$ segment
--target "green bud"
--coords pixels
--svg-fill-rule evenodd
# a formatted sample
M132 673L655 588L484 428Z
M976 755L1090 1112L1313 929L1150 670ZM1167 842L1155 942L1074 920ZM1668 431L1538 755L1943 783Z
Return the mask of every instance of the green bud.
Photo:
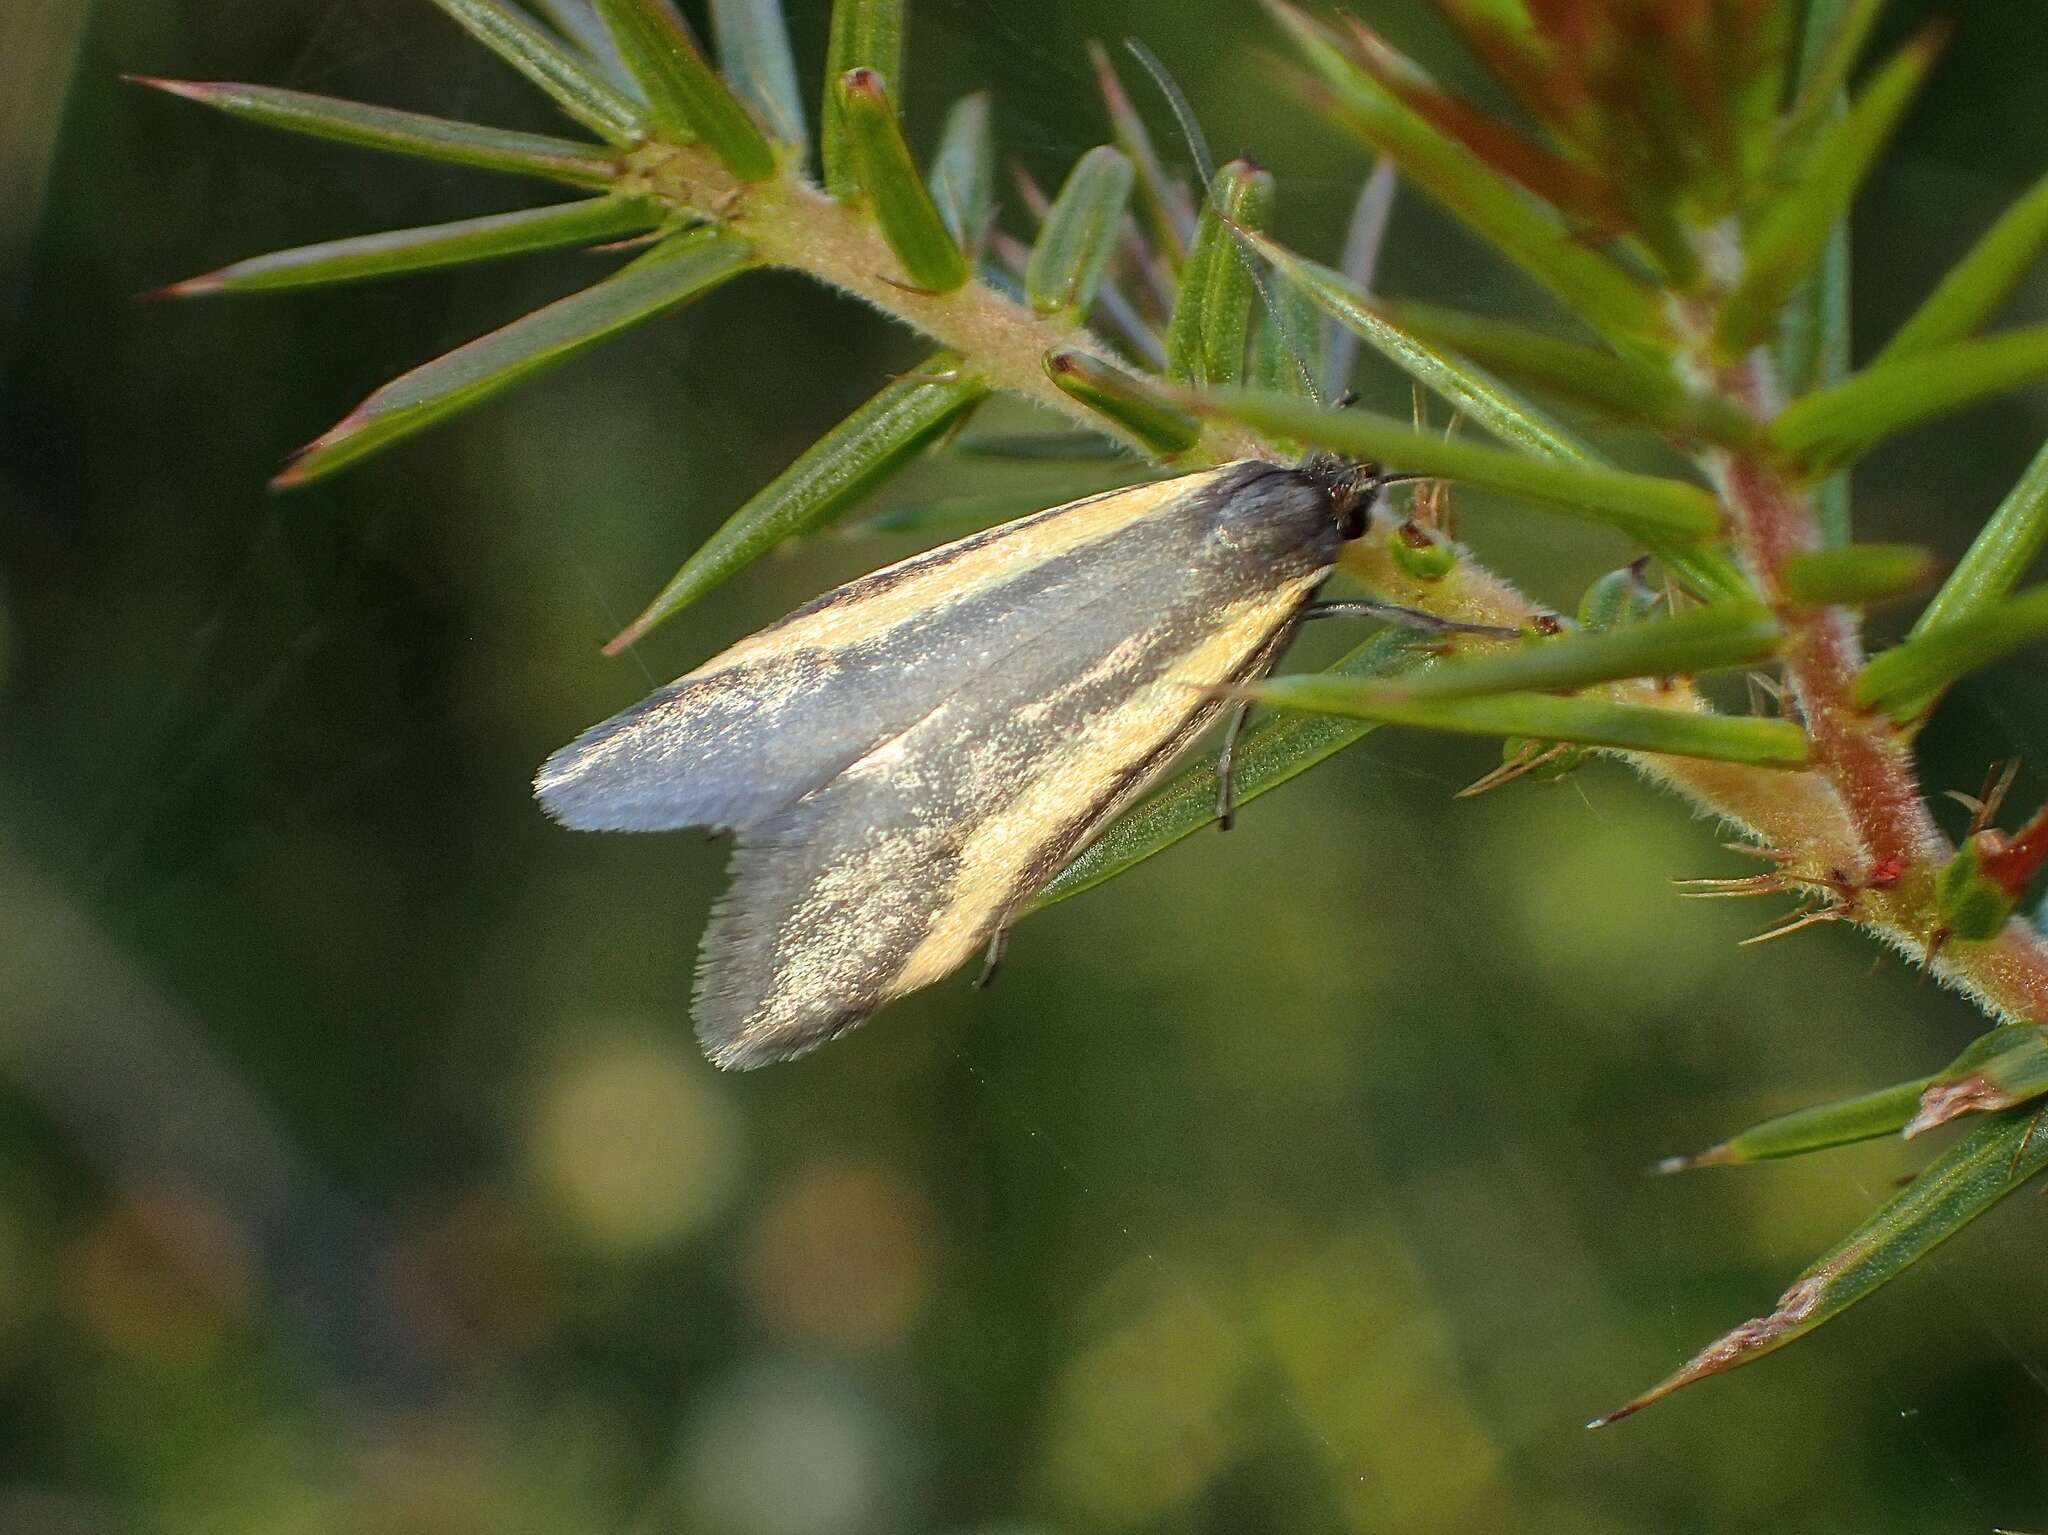
M882 231L912 284L929 292L948 293L964 284L970 274L964 255L937 210L905 142L895 109L880 76L866 68L848 70L838 81L838 98L856 178Z
M1455 568L1458 557L1457 546L1435 530L1418 524L1412 520L1405 520L1390 531L1387 537L1388 552L1396 567L1411 578L1423 582L1440 581Z
M1566 746L1525 737L1507 737L1502 743L1502 759L1505 766L1535 761L1519 775L1529 781L1548 783L1561 781L1582 766L1593 754L1591 748L1580 746Z
M1268 274L1266 285L1269 307L1260 317L1252 342L1252 378L1258 388L1306 398L1315 397L1315 382L1322 372L1323 319L1312 296L1300 285L1276 270Z
M1641 560L1622 568L1606 573L1588 587L1580 602L1578 616L1581 628L1597 632L1646 617L1653 611L1660 596L1643 578Z
M1192 447L1201 435L1199 422L1142 379L1076 349L1062 347L1047 353L1044 366L1051 380L1063 392L1089 406L1139 440L1150 451L1166 458Z
M1969 941L1984 941L1999 935L2016 905L2012 893L1986 871L1984 833L1969 838L1937 877L1937 908L1944 929L1954 938Z
M1113 147L1099 146L1080 158L1048 210L1025 271L1026 293L1033 308L1042 313L1077 319L1089 312L1118 238L1119 228L1132 187L1133 173L1129 161Z
M954 238L964 251L978 252L994 213L994 152L991 125L990 98L985 91L962 97L949 111L932 164L929 178L933 199Z
M1168 328L1168 375L1176 381L1199 385L1236 384L1245 378L1247 344L1256 294L1249 255L1240 250L1234 233L1224 220L1246 229L1262 230L1270 216L1274 199L1273 177L1247 160L1235 160L1218 169L1212 186L1210 205L1203 210Z
M825 189L840 202L853 202L861 195L850 131L845 119L839 82L846 73L861 68L872 70L901 94L904 78L904 0L834 0L830 17L820 129L821 169Z

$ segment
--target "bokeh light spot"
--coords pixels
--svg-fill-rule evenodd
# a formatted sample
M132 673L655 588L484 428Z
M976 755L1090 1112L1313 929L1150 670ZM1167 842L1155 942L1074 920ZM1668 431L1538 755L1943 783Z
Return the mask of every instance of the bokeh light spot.
M1194 1496L1241 1453L1242 1425L1232 1407L1245 1357L1192 1294L1178 1291L1154 1297L1112 1323L1069 1360L1057 1384L1044 1464L1048 1493L1084 1527L1121 1528L1157 1518ZM1151 1277L1149 1264L1114 1277L1105 1289L1120 1295Z
M676 1496L685 1517L680 1527L729 1535L864 1535L890 1528L896 1476L886 1426L872 1407L840 1379L784 1361L764 1360L746 1367L717 1386L686 1431L677 1467Z
M1680 900L1670 885L1673 873L1709 862L1713 852L1709 837L1648 795L1604 796L1596 814L1567 787L1537 800L1517 830L1528 851L1507 864L1521 873L1517 905L1524 942L1542 961L1540 978L1551 993L1578 1001L1594 987L1610 1006L1644 1004L1669 1008L1710 983L1727 943L1697 906Z
M130 1191L94 1218L70 1242L63 1261L63 1291L84 1327L106 1345L122 1353L157 1363L190 1363L206 1356L250 1302L255 1285L254 1260L245 1236L222 1209L193 1189L166 1187Z
M530 1158L537 1176L561 1210L589 1239L618 1247L645 1247L669 1242L697 1228L723 1205L738 1171L739 1139L729 1107L705 1079L705 1072L678 1047L653 1038L612 1038L563 1063L543 1081L531 1127Z
M849 1351L870 1350L895 1341L915 1317L932 1287L935 1250L932 1212L921 1190L893 1171L877 1166L827 1157L802 1168L763 1211L752 1232L746 1260L746 1283L756 1310L769 1328L802 1340Z

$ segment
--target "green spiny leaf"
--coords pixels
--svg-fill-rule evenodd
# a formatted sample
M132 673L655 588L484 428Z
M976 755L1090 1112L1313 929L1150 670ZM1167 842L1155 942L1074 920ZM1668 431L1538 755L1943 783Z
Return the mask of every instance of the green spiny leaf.
M1168 329L1168 375L1175 380L1203 385L1237 383L1244 378L1251 316L1256 293L1248 256L1238 247L1231 226L1249 230L1262 228L1272 212L1274 178L1247 160L1235 160L1219 168L1211 188L1211 198L1200 217Z
M1820 62L1831 22L1828 15L1837 0L1814 0L1803 8L1779 3L1749 7L1747 18L1758 27L1748 56L1752 69L1732 91L1730 102L1740 158L1738 202L1748 202L1747 192L1763 179L1780 126L1790 79L1803 84Z
M1450 660L1413 679L1384 685L1380 696L1397 702L1468 698L1530 690L1556 691L1639 677L1670 677L1759 664L1773 657L1784 633L1769 608L1757 603L1721 603L1622 624L1600 631L1587 630Z
M1038 910L1111 880L1217 820L1218 780L1213 762L1191 765L1122 819L1034 898L1029 910ZM1240 740L1234 773L1235 801L1239 809L1378 729L1377 723L1303 714L1265 716L1252 725ZM1362 678L1395 674L1428 660L1405 631L1385 630L1366 641L1329 668L1329 675Z
M1356 45L1357 60L1376 82L1445 138L1460 145L1476 159L1510 183L1526 189L1582 226L1599 231L1623 227L1627 217L1615 190L1604 175L1584 161L1558 153L1526 135L1503 118L1477 108L1439 86L1425 70L1352 15L1343 16Z
M272 482L276 488L292 488L317 480L434 424L599 341L703 294L755 264L746 241L716 228L703 227L672 236L613 275L408 372L370 395L349 415L298 454L290 466Z
M891 383L818 440L711 535L636 619L604 648L612 654L636 642L652 628L789 538L818 530L851 510L987 395L988 385L978 376L961 371L957 357L943 352Z
M1050 206L1031 252L1024 276L1027 299L1036 311L1078 321L1091 309L1116 242L1134 179L1130 162L1114 147L1100 146L1082 155Z
M1852 697L1861 708L1891 712L1896 718L1916 713L1958 679L2048 635L2048 584L1979 608L1969 616L1920 631L1900 645L1873 658L1856 680Z
M1658 1173L1671 1173L1705 1166L1748 1163L1797 1156L1899 1133L1912 1118L1931 1079L1923 1077L1870 1093L1789 1113L1759 1124L1703 1152L1689 1156L1669 1158L1657 1166Z
M987 92L975 92L956 101L948 113L932 163L930 179L932 199L953 238L964 252L978 253L993 221L995 205L995 161L990 98Z
M1798 1278L1770 1314L1747 1322L1717 1340L1679 1371L1592 1426L1603 1426L1643 1409L1684 1386L1749 1363L1816 1329L1888 1282L2048 1166L2048 1134L2034 1134L2034 1114L2024 1109L1993 1117L1941 1156L1849 1237Z
M862 194L846 124L838 85L846 74L857 69L871 70L900 95L904 87L904 0L833 0L825 75L825 93L820 119L821 163L825 187L838 201L851 202Z
M1807 145L1818 130L1836 114L1852 70L1883 7L1883 0L1812 0L1808 9L1801 46L1799 91L1779 130L1781 144L1794 147Z
M599 18L590 0L534 0L534 10L601 68L608 80L640 101L639 88L618 53L613 38Z
M1287 393L1303 398L1313 398L1321 368L1322 314L1310 296L1299 285L1277 273L1268 280L1269 309L1260 315L1253 339L1251 378L1254 388Z
M1519 693L1455 699L1405 698L1401 684L1298 673L1243 689L1243 696L1277 707L1371 719L1423 729L1501 737L1518 736L1663 755L1690 757L1770 767L1798 767L1809 759L1808 741L1800 728L1783 720L1715 715L1683 709L1626 704L1593 697Z
M1754 446L1760 430L1753 420L1720 396L1692 394L1672 372L1636 356L1625 356L1514 325L1437 306L1403 303L1384 306L1381 318L1412 336L1467 358L1481 366L1598 408L1618 421L1662 433L1739 449Z
M2015 203L1950 271L1874 360L1873 367L1929 353L1970 336L1984 324L2035 265L2048 243L2048 177L2043 178Z
M1931 551L1915 544L1848 544L1790 556L1781 563L1778 582L1785 597L1792 602L1813 606L1830 605L1864 606L1912 594L1930 584L1937 566Z
M1082 402L1143 445L1148 452L1165 459L1186 451L1198 441L1202 432L1198 420L1139 376L1072 348L1057 348L1048 354L1044 364L1049 377L1062 392Z
M710 0L710 17L720 65L735 90L749 104L777 141L802 151L808 142L805 115L781 0Z
M1535 499L1645 536L1678 540L1712 538L1721 528L1720 504L1703 488L1687 482L1576 463L1561 462L1416 431L1393 419L1357 409L1325 410L1291 398L1232 389L1204 396L1201 406L1267 433L1384 462L1404 471L1438 475L1466 484Z
M1349 331L1502 442L1554 459L1585 464L1598 463L1598 456L1562 425L1479 370L1443 352L1382 316L1379 303L1335 270L1309 260L1261 234L1246 237L1273 267Z
M2048 443L2044 443L2020 478L1984 526L1914 626L1914 637L1976 616L2006 596L2037 557L2048 538Z
M1833 467L1855 458L1897 432L2048 375L2048 326L2036 326L1995 336L1957 342L1898 361L1867 366L1842 383L1790 403L1771 426L1772 440L1786 453L1809 464Z
M247 259L165 287L159 296L172 297L279 290L385 277L556 247L604 241L655 227L665 215L659 205L644 199L613 196L488 216L439 225L347 238Z
M1591 123L1591 99L1576 72L1545 39L1523 0L1439 0L1439 5L1478 58L1482 59L1533 119L1545 126L1556 141L1585 148Z
M1788 393L1795 396L1840 384L1849 376L1851 263L1846 216L1831 229L1817 271L1798 286L1781 314L1778 349L1783 384ZM1836 472L1814 488L1815 516L1825 545L1844 545L1850 537L1850 481L1846 472Z
M1916 95L1938 52L1944 28L1928 27L1879 70L1845 115L1826 127L1783 176L1785 188L1761 216L1744 250L1744 275L1724 303L1716 331L1717 342L1725 353L1736 354L1756 344L1775 320L1787 298L1818 261L1831 232L1849 206L1872 164Z
M1330 93L1337 120L1374 147L1392 156L1410 179L1553 292L1589 325L1611 339L1661 338L1668 327L1656 292L1610 259L1585 245L1565 223L1397 100L1351 60L1320 26L1285 0L1266 0L1267 7L1291 34Z
M372 149L500 172L538 177L585 188L604 188L616 181L619 167L609 148L545 136L514 132L272 87L224 82L195 82L131 75L138 83L274 128Z
M645 133L646 124L638 105L592 70L582 59L513 9L495 0L432 0L443 11L552 98L565 113L617 145L630 145Z
M712 69L678 15L662 0L596 0L597 8L616 43L621 57L644 92L654 121L673 136L701 139L737 179L750 182L763 180L776 173L775 153L741 102Z
M849 147L859 184L887 241L899 259L911 284L930 293L950 292L965 283L970 274L965 257L936 208L903 137L894 106L880 77L870 70L856 68L839 81L840 122Z

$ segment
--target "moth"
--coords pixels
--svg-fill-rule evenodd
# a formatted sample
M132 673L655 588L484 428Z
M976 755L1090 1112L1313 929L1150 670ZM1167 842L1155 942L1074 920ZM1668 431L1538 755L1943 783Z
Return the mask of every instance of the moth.
M699 1040L718 1066L741 1069L805 1054L987 949L992 968L1014 916L1231 705L1218 690L1264 677L1310 615L1396 611L1374 603L1314 603L1344 544L1362 535L1380 488L1394 481L1372 464L1318 455L1296 466L1249 460L1059 505L912 557L829 592L576 738L539 769L535 793L551 817L577 830L648 831L694 826L737 836L730 883L703 936L694 1010ZM1227 823L1238 710L1223 750L1220 809Z

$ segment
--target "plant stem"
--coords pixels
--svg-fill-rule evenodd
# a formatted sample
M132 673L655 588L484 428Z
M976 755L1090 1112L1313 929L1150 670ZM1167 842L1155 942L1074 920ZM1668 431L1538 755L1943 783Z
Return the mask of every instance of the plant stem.
M1992 943L1943 946L1933 876L1955 851L1935 822L1916 781L1910 737L1883 711L1863 711L1853 701L1853 687L1866 659L1854 613L1841 607L1803 608L1785 603L1780 572L1787 557L1823 546L1813 499L1787 482L1774 465L1756 454L1716 448L1702 452L1702 465L1720 488L1740 554L1786 626L1785 674L1814 744L1817 774L1837 798L1851 834L1847 841L1813 836L1819 823L1794 824L1769 837L1769 844L1809 865L1800 872L1835 886L1851 918L1886 937L2004 1019L2048 1020L2048 944L2026 923L2016 920ZM1768 353L1758 349L1741 363L1718 371L1716 381L1726 396L1762 423L1776 411L1779 393Z
M1866 659L1851 610L1837 607L1803 608L1785 603L1780 575L1786 558L1823 546L1811 498L1789 486L1774 468L1755 456L1717 448L1703 454L1704 466L1718 484L1735 529L1738 548L1752 576L1780 614L1786 632L1785 671L1815 747L1819 767L1842 797L1861 845L1847 871L1858 885L1891 885L1913 866L1945 860L1951 851L1919 795L1909 741L1887 715L1857 709L1850 690ZM1768 393L1753 376L1767 365L1760 352L1735 373L1734 399L1754 413Z
M780 175L757 183L741 183L702 147L649 142L630 154L624 182L684 212L714 217L747 237L764 259L850 293L964 357L994 388L1023 397L1094 432L1118 437L1144 455L1155 458L1123 428L1052 385L1043 360L1056 347L1078 347L1109 363L1117 351L1076 320L1040 315L975 278L945 294L919 290L902 278L900 263L875 224L858 205L843 204L784 168ZM1229 423L1211 422L1193 447L1173 457L1174 466L1193 468L1250 457L1273 458L1273 450L1253 433Z

